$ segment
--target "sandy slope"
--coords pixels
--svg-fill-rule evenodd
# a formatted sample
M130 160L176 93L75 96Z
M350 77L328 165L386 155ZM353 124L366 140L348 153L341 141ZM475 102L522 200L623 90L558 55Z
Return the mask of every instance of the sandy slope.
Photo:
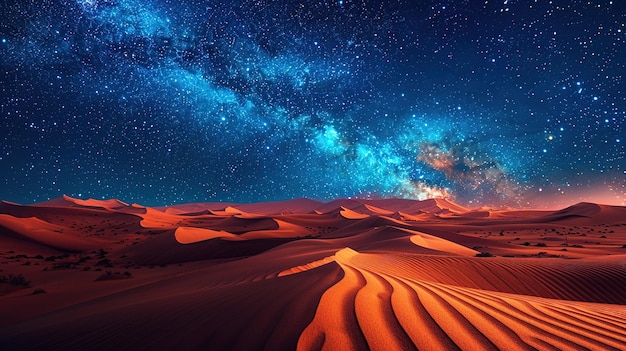
M364 256L350 249L344 249L334 256L344 272L344 278L324 293L319 304L315 317L302 334L298 343L298 350L321 349L359 349L386 350L435 349L491 349L514 350L551 349L621 349L625 346L626 307L595 303L583 303L532 297L519 294L510 294L446 284L417 279L404 269L395 267L385 270L374 269L380 259L374 256Z
M393 199L375 200L342 199L327 203L301 199L270 203L244 204L202 203L151 209L114 200L83 200L66 197L34 205L0 204L0 276L22 274L32 283L27 287L0 283L0 350L71 349L110 350L169 349L272 350L362 350L481 350L490 349L513 350L626 350L626 238L626 208L583 203L558 211L530 211L481 208L473 211L443 199L417 201ZM44 289L47 293L31 295L36 288Z

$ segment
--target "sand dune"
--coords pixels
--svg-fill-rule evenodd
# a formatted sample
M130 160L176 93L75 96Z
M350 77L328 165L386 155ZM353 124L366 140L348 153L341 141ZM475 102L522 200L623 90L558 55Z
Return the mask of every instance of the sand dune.
M436 199L429 199L422 201L418 201L403 199L392 199L370 200L366 202L380 208L392 211L402 211L409 214L422 213L464 213L470 210L449 200L438 198Z
M614 219L619 218L625 219L623 222L626 222L626 209L625 207L595 204L591 203L580 203L558 211L556 211L545 216L544 219L554 221L562 221L567 220L579 223L589 223L591 224L601 222L612 222Z
M428 219L427 217L431 217L429 216L424 216L421 214L416 214L412 215L401 211L397 211L392 214L388 217L404 221L422 221Z
M116 199L112 199L100 200L91 198L86 200L75 198L65 195L62 196L62 197L39 203L34 205L44 207L82 207L93 208L114 209L118 209L128 207L131 205Z
M164 207L156 207L157 210L173 214L187 214L204 213L208 213L211 211L219 211L223 210L228 207L235 205L231 203L213 202L205 202L203 203L180 204Z
M456 349L475 349L480 345L481 349L523 350L552 348L557 349L619 349L624 347L626 338L623 333L626 323L623 318L614 317L626 315L626 307L594 303L584 304L475 289L437 283L417 279L401 268L381 272L370 265L381 258L369 254L365 257L351 249L343 249L334 256L344 272L344 278L323 294L314 318L301 335L297 345L299 350L324 349L361 349L384 350L433 349L445 350Z
M341 207L341 209L339 213L345 218L350 219L361 219L369 217L369 215L364 213L360 213L344 207Z
M22 240L39 244L63 251L79 252L99 247L103 244L96 239L87 239L80 236L74 231L70 231L66 228L61 226L49 223L34 217L26 218L18 218L8 215L0 214L0 236L4 236L15 239Z
M266 215L294 214L303 213L309 213L324 203L314 200L303 198L299 199L295 199L276 202L270 202L251 204L244 204L236 206L239 209L250 213Z
M65 197L29 206L6 202L0 203L0 276L23 274L31 285L0 283L0 350L129 349L184 349L291 350L492 350L626 350L626 223L626 208L584 203L556 211L541 211L483 208L471 210L443 198L420 201L397 199L341 199L326 203L305 199L249 204L216 203L182 204L159 209L113 200L83 200ZM46 292L32 295L36 288Z
M242 237L225 231L217 231L208 229L196 228L183 227L179 227L175 230L174 235L177 241L182 244L191 244L212 239L219 238L226 240L231 240L235 241L242 240L244 239Z

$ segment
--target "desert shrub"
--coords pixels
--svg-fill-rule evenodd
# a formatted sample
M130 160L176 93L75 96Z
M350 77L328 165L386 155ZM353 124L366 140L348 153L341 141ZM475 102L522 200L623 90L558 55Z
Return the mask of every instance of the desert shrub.
M102 281L111 280L122 279L131 278L132 276L131 272L125 271L124 273L118 272L107 271L98 277L97 277L95 281Z
M526 246L530 246L532 244L529 242L525 242L520 245Z
M483 252L476 254L476 257L494 257L494 255L488 252Z
M42 288L38 288L34 290L31 295L35 295L47 293L47 291Z
M30 287L31 281L26 279L22 274L14 275L15 274L10 274L7 276L0 276L0 283L3 283L8 284L14 286L26 288Z
M92 259L92 257L90 256L83 256L85 257L81 257L79 260L79 263L82 263Z
M103 259L102 259L97 262L96 265L97 266L113 267L113 266L110 259L105 259L107 258Z
M77 263L71 262L61 262L59 263L54 263L52 267L52 269L59 270L67 269L71 269L75 268L76 264Z
M548 246L544 243L538 243L534 246L541 247L545 247Z
M571 245L571 247L576 248L583 248L583 246L578 244L573 244L575 245Z
M626 248L626 244L625 243L622 247L622 248Z

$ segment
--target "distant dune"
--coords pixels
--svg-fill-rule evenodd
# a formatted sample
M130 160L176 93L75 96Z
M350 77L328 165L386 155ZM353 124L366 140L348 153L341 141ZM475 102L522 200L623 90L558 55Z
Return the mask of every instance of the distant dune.
M218 350L548 350L625 350L626 342L626 207L581 203L557 211L481 208L469 209L442 198L419 201L400 199L340 199L326 203L305 199L249 204L223 203L197 203L151 208L115 200L84 200L66 197L31 205L1 202L0 210L0 350L132 350L155 349Z

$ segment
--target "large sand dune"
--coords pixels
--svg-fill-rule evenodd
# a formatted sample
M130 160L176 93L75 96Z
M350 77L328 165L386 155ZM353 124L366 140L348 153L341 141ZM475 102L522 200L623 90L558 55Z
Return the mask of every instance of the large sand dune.
M375 200L341 199L326 203L303 199L257 204L203 203L150 208L114 200L82 200L66 197L28 206L5 202L0 205L0 279L0 329L0 350L139 350L143 349L238 350L455 350L626 350L626 208L584 203L556 211L539 211L485 208L469 209L442 199L419 201L393 199Z

